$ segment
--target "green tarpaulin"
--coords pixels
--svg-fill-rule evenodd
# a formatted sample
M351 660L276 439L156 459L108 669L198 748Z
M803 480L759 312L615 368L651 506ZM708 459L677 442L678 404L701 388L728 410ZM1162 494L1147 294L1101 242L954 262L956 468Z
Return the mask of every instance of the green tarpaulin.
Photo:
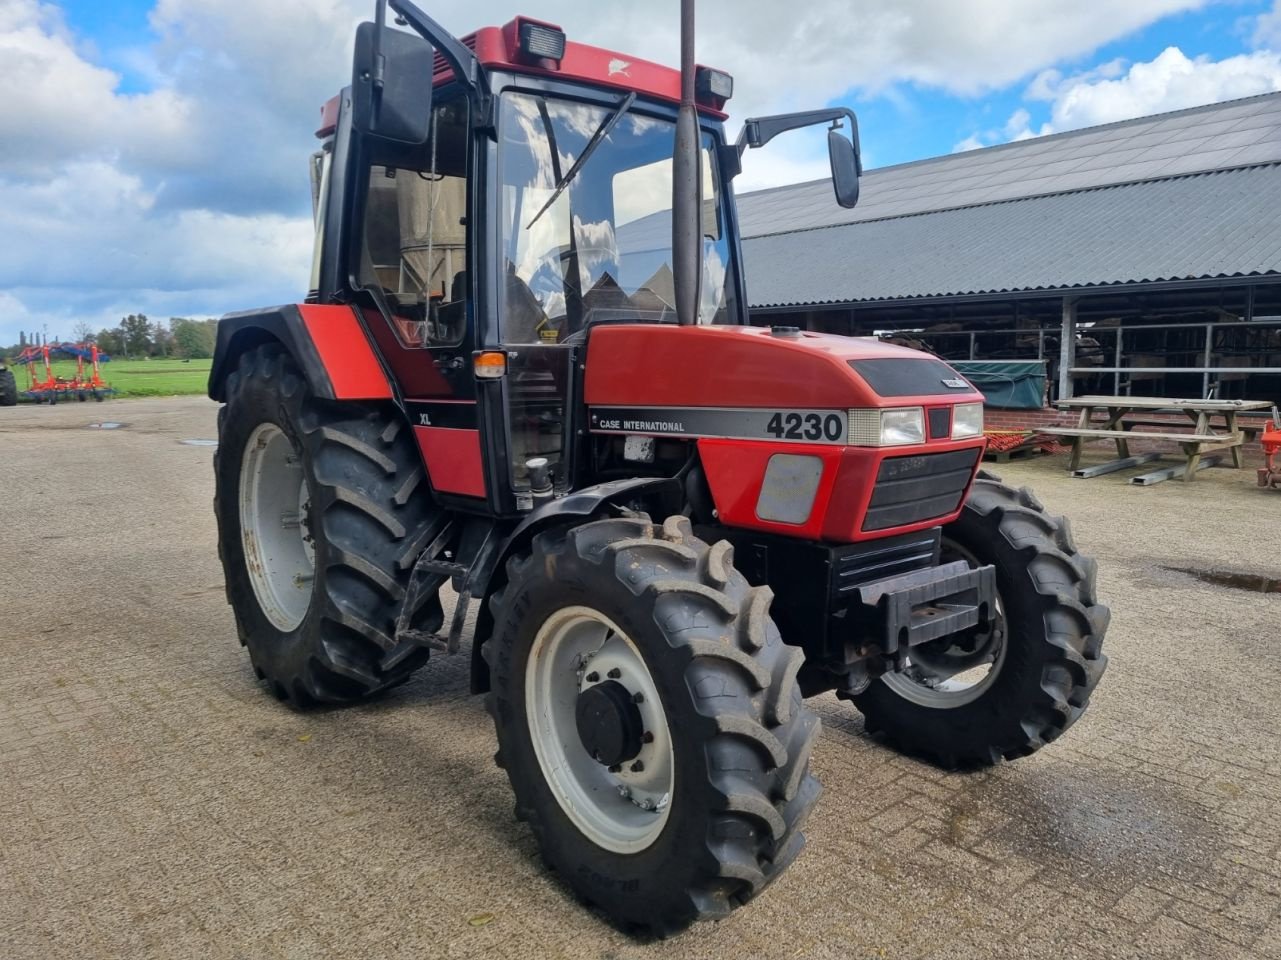
M972 361L948 361L951 366L973 383L976 388L984 394L986 406L1019 409L1041 409L1045 404L1046 369L1048 360L1022 360L996 361L976 360Z

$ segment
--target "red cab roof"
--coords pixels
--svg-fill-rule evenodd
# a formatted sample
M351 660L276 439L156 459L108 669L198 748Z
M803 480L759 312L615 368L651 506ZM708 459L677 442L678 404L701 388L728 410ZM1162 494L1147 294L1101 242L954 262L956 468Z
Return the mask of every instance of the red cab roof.
M462 38L460 42L473 51L483 67L554 78L585 82L598 87L629 91L677 104L680 96L680 75L677 69L614 51L566 40L563 59L558 63L550 60L529 58L520 52L518 41L521 23L535 23L555 29L560 28L526 17L518 17L501 27L484 27ZM329 136L336 127L338 98L334 97L322 107L322 120L316 136ZM438 53L433 83L438 85L452 80L452 72ZM726 113L701 102L698 108L704 115L723 120Z

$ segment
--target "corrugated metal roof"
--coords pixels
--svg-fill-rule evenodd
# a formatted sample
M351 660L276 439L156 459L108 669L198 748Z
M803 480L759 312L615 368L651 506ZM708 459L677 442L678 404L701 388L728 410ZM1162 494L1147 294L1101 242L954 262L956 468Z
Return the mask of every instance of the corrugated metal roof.
M745 194L738 198L740 229L745 237L897 217L994 202L1281 161L1281 92L1147 117L868 171L864 176L859 206L849 211L836 205L828 179ZM864 143L872 140L872 131L864 131Z
M1093 286L1121 283L1281 273L1281 164L1099 188L748 239L743 242L749 302L755 307L863 301Z

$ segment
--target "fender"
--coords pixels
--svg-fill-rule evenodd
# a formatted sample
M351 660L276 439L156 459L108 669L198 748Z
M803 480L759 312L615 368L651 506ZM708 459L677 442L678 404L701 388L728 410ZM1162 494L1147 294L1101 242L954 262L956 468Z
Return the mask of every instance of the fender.
M275 340L282 344L300 367L316 397L328 400L394 400L395 394L383 365L353 308L345 305L291 304L278 307L228 314L218 322L215 353L208 386L208 396L217 401L224 402L226 377L237 365L240 355L266 341Z
M608 507L633 498L671 500L678 509L682 496L682 483L676 478L641 477L611 481L588 487L542 505L517 525L495 556L486 580L479 583L476 592L482 599L477 616L471 651L471 690L473 694L484 693L490 689L488 665L482 655L482 649L494 627L489 602L494 593L506 583L506 564L511 557L527 547L542 529L569 522L581 522L602 512Z

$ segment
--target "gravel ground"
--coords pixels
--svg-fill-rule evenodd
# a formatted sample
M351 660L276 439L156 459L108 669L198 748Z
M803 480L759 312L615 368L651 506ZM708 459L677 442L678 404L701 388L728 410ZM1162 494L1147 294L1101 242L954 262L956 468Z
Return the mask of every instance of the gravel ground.
M1106 648L1112 663L1083 721L1039 755L981 773L947 774L896 756L866 736L857 713L828 695L813 701L825 724L812 764L827 790L808 827L809 850L769 892L730 919L657 944L632 942L580 907L541 866L528 830L514 821L508 784L492 762L493 734L480 700L467 695L466 655L433 661L415 681L369 706L299 715L261 690L236 639L215 550L210 449L178 442L213 438L215 404L192 397L0 410L0 958L203 957L962 958L1164 957L1281 958L1281 670L1277 657L1281 597L1213 586L1167 567L1226 570L1280 577L1281 495L1253 487L1253 470L1208 470L1195 483L1129 488L1121 477L1068 480L1062 456L1001 466L1006 480L1033 486L1052 509L1070 514L1079 542L1101 560L1101 590L1115 613ZM93 419L121 420L119 430L85 429Z

